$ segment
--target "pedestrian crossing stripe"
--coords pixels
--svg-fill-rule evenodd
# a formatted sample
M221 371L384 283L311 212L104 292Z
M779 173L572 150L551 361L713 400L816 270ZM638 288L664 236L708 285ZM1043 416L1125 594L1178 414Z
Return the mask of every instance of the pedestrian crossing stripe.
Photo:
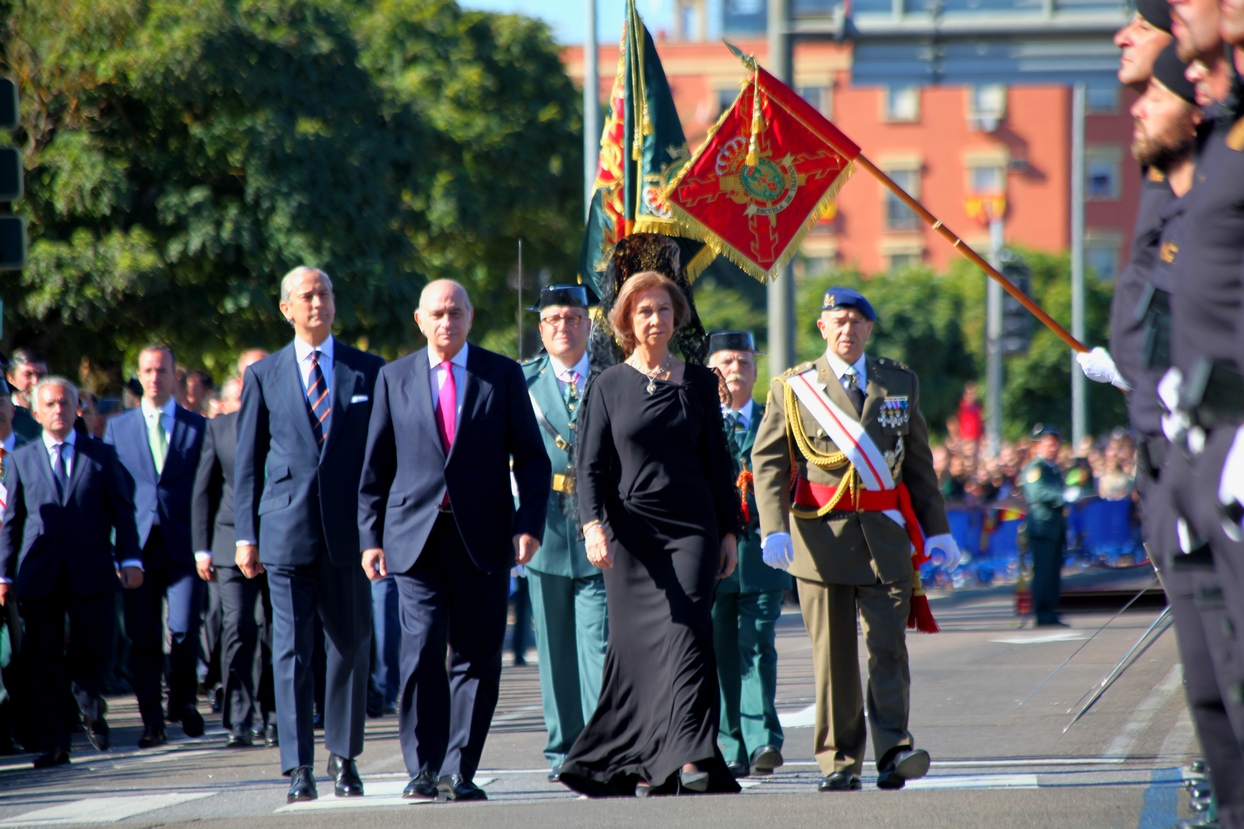
M89 798L48 807L0 821L0 827L15 826L31 827L99 823L113 823L145 813L213 796L216 792L193 792L152 795L124 796Z

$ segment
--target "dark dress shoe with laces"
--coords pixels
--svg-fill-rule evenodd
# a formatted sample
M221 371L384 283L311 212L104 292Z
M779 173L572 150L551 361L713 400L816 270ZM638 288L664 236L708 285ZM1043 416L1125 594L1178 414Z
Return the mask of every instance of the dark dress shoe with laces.
M878 789L895 790L903 788L907 780L923 778L927 773L930 765L930 756L926 750L901 747L891 750L878 766L879 773L877 783Z
M33 763L33 767L37 769L50 768L61 765L69 764L70 760L70 756L67 750L58 748L44 752L34 759Z
M778 747L773 745L765 745L756 749L751 755L750 762L752 772L758 774L770 774L785 763Z
M439 799L448 802L483 800L487 800L487 796L483 789L458 774L441 776L438 781Z
M554 784L561 782L561 765L559 764L552 767L548 776L548 782Z
M253 746L253 738L251 732L247 729L241 729L230 733L226 741L226 748L234 749L239 748L247 748Z
M96 719L83 713L82 718L83 728L88 740L97 751L107 751L110 746L110 729L102 714Z
M271 747L278 747L279 743L278 726L274 723L269 723L264 730L264 741L266 746Z
M187 705L181 710L179 718L184 734L188 737L193 738L201 737L204 733L205 725L203 718L193 705Z
M142 735L139 739L137 745L141 749L152 748L166 744L168 741L167 733L163 727L153 727L145 726Z
M301 766L294 769L291 775L291 783L287 798L288 803L302 802L316 800L318 795L311 767Z
M329 776L334 780L334 792L336 797L361 797L364 793L363 784L359 775L355 761L349 758L345 758L332 754L329 759L327 771Z
M727 768L735 779L748 777L750 772L748 764L738 761L732 761L727 764Z
M437 775L429 771L423 771L412 778L402 792L402 798L410 800L434 800L438 798L439 791Z
M844 771L836 771L824 777L817 789L822 792L853 791L860 790L862 786L860 776Z

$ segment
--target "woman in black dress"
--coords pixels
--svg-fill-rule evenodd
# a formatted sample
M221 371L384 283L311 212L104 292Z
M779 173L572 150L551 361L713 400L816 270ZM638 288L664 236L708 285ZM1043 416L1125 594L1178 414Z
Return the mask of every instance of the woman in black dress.
M738 507L722 424L717 376L706 368L673 358L669 340L689 316L689 305L680 288L668 277L650 271L631 276L621 288L609 319L629 359L602 372L590 388L579 420L577 477L580 509L589 559L604 571L610 627L599 705L561 767L561 781L588 796L740 790L716 746L719 704L710 613L717 581L732 572L737 561Z

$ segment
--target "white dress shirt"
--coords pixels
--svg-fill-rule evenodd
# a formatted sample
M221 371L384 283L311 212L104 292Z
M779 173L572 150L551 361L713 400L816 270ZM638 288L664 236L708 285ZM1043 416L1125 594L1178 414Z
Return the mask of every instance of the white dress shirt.
M732 414L737 416L742 430L747 430L750 426L754 411L754 400L750 399L740 408L735 410L727 406L722 406L723 418Z
M826 357L830 367L838 379L844 390L847 390L846 376L848 368L854 368L856 372L858 387L866 396L867 379L866 364L866 354L861 354L860 358L853 364L849 365L843 360L831 351L827 349Z
M330 335L325 341L318 346L313 346L300 338L296 336L293 342L298 368L304 396L309 392L312 367L312 352L319 350L318 363L323 374L330 401L331 399L334 362L334 338Z
M554 370L558 383L559 392L565 397L566 387L571 378L571 372L577 373L576 389L581 398L585 387L587 378L590 372L590 356L586 349L579 361L572 366L567 366L550 354L550 364Z
M459 424L465 389L467 357L469 344L464 343L458 353L450 360L456 387L456 397L455 424ZM430 368L429 377L431 396L434 412L437 408L441 387L445 384L446 373L441 364L442 360L428 347L426 351L429 361Z

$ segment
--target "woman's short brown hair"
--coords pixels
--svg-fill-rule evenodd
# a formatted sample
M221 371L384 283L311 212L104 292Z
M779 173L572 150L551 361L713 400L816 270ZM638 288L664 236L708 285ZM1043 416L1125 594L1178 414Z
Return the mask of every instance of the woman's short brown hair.
M633 311L637 295L645 291L656 289L664 289L670 298L674 316L674 330L671 335L686 324L690 315L690 306L682 291L674 281L666 276L654 271L646 271L632 276L624 282L616 298L615 303L608 316L617 339L625 352L629 354L635 349L637 342L632 323Z

